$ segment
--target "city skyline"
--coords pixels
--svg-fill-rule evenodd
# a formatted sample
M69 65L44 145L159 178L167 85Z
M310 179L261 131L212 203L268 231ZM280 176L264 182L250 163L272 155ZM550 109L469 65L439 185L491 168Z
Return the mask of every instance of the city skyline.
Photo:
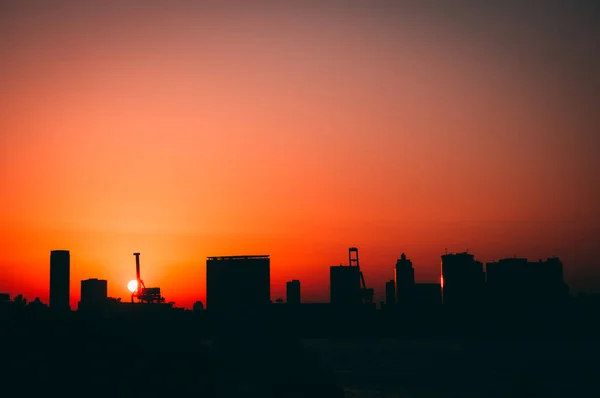
M404 252L397 258L396 265L390 268L390 275L393 275L394 289L398 289L398 293L394 293L395 300L401 302L405 300L406 296L401 295L400 291L412 286L437 285L443 289L443 265L444 258L449 256L459 258L466 256L472 258L475 262L480 264L485 282L488 277L487 270L487 266L492 264L496 267L505 263L509 263L513 260L517 260L518 266L521 267L538 263L546 267L549 261L557 260L561 266L561 278L566 283L567 291L577 294L579 292L569 288L568 280L564 279L564 275L568 267L563 270L562 262L558 256L551 256L544 259L540 258L535 260L523 257L514 256L510 257L504 257L491 261L482 261L475 255L467 250L465 251L450 252L446 249L444 253L440 257L441 261L438 276L436 280L424 280L418 277L419 273L419 268L415 266L410 258L408 258ZM111 299L118 299L128 303L130 298L133 304L135 292L132 290L131 285L137 278L141 281L146 278L140 278L139 273L139 257L140 253L133 253L136 257L136 261L134 277L125 283L125 290L120 287L114 288L106 288L112 286L108 279L98 276L90 276L80 280L74 281L71 277L69 289L69 292L65 292L63 287L60 287L64 298L65 293L68 297L71 310L77 309L81 304L82 296L75 292L83 291L85 283L92 284L103 283L104 296ZM216 260L256 258L259 259L267 259L268 264L270 264L271 255L247 255L207 256L206 262L203 268L204 274L204 290L198 294L194 300L190 303L186 302L184 303L178 302L171 297L162 298L163 302L171 303L175 305L179 308L192 309L197 302L202 302L205 307L207 306L207 290L206 279L209 274L207 267L208 263ZM349 256L346 262L331 265L326 267L329 277L327 282L326 297L322 295L315 295L302 299L302 303L331 303L332 288L333 278L332 269L342 266L345 268L353 266L358 267L358 248L353 247L348 250L356 252L355 256ZM387 303L389 300L388 286L389 278L384 281L382 285L378 283L370 283L370 278L364 267L359 271L363 278L368 280L367 285L359 289L374 290L375 294L371 298L372 304L383 303ZM284 282L283 287L275 285L271 281L268 288L271 302L275 303L280 301L287 302L289 283L298 283L298 300L299 300L301 288L300 283L304 287L306 282L296 279L292 279ZM66 275L67 281L69 281L69 276L72 272L70 261L71 253L67 250L61 249L50 251L50 275L52 275L54 257L58 254L67 256L66 264L67 266L66 270L62 269L61 273ZM0 291L0 293L7 293L12 297L21 296L32 302L33 298L22 292ZM45 297L43 294L39 295L35 295L36 300L41 299L41 301L47 303L52 301L43 299L51 297L52 285L52 281ZM267 280L271 279L270 271L271 266L267 264ZM120 292L124 290L128 293L121 295L115 295L110 293L116 291ZM515 273L514 264L512 268L507 268L506 271ZM153 281L152 284L156 286L164 283ZM533 282L525 278L522 283L531 283ZM148 289L153 290L158 289L160 295L160 287ZM228 284L224 284L220 289L225 289ZM507 274L516 277L520 274ZM406 274L407 270L406 266L408 266L409 274ZM403 269L402 273L398 273L399 269ZM244 268L249 265L244 265L240 270ZM527 271L524 267L521 272ZM235 298L230 296L229 301ZM335 277L338 282L340 277ZM359 284L359 278L355 281ZM165 294L164 288L161 294ZM465 266L460 265L459 269ZM308 285L311 285L309 278ZM60 286L65 286L63 282ZM524 264L520 264L523 260Z
M205 256L269 252L273 298L285 297L285 281L302 280L302 300L326 301L330 266L345 262L345 248L358 245L368 285L376 288L378 302L397 258L404 251L415 265L417 281L438 281L441 252L470 250L483 263L513 256L535 259L559 256L565 265L567 282L574 291L599 291L600 281L596 244L600 241L600 160L598 153L600 65L596 3L584 0L545 6L510 1L448 7L387 1L348 5L212 7L188 4L129 6L94 2L56 7L9 1L0 3L0 25L7 38L0 47L0 290L48 300L48 251L63 248L71 251L71 292L79 292L78 280L97 277L108 280L109 296L127 297L127 282L133 278L131 252L144 252L144 278L149 285L160 285L165 296L188 309L205 294Z
M5 395L80 395L166 397L194 394L214 398L254 396L326 398L409 397L598 397L600 305L600 1L319 0L315 1L43 1L1 0L0 5L0 317Z

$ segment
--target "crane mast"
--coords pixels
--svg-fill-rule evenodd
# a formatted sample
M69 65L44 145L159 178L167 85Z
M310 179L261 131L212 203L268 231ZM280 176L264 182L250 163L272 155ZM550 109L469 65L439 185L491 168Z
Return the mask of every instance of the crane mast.
M140 265L140 261L139 259L140 253L134 253L134 255L136 259L136 275L137 287L135 291L132 293L131 299L133 303L134 299L135 298L136 298L140 301L142 301L144 294L145 290L145 286L143 281L141 280Z
M133 303L135 298L140 303L153 304L160 303L164 303L165 301L160 292L160 287L152 287L146 288L145 284L141 278L140 265L140 261L139 259L140 253L134 253L136 260L136 276L137 286L136 290L132 293L131 300Z
M358 248L352 246L349 250L349 266L357 266L359 273L361 282L361 286L362 300L365 304L371 304L373 299L374 294L374 290L366 287L364 275L362 271L360 271L358 252Z

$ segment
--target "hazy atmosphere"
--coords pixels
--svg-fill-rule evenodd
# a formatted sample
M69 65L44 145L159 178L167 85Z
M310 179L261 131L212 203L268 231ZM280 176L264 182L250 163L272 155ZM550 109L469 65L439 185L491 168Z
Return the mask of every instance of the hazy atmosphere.
M127 297L127 282L135 277L133 252L140 252L145 281L161 287L166 297L186 307L205 297L206 255L271 254L272 300L284 296L286 279L303 279L303 301L328 301L329 266L347 262L347 247L360 246L361 264L368 285L381 297L384 282L393 278L393 265L403 251L414 262L417 281L439 281L441 253L468 250L483 262L515 256L537 259L557 255L565 265L566 280L573 290L588 290L600 282L598 262L600 183L599 144L600 62L599 7L595 1L543 2L544 8L519 2L480 2L478 6L441 6L442 2L370 2L309 6L261 5L240 7L195 5L190 2L118 6L116 2L40 4L7 0L0 9L0 290L48 300L49 250L70 249L72 302L77 303L80 280L95 277L109 280L108 295Z

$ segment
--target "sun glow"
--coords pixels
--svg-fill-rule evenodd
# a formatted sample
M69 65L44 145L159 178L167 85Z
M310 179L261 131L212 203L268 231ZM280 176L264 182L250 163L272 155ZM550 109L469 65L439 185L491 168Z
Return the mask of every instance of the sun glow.
M138 286L138 284L137 280L132 280L128 282L127 287L130 292L133 293L137 290Z

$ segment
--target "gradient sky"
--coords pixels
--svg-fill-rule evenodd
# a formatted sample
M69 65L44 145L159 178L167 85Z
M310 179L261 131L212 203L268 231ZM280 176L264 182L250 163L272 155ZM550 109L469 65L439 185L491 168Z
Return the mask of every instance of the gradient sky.
M345 6L328 5L192 6L192 2L136 3L95 5L57 2L53 5L7 1L0 4L0 291L48 300L50 249L71 249L72 307L79 301L79 280L94 277L108 279L109 296L128 298L126 283L135 276L133 252L141 252L142 276L148 286L160 286L166 298L186 307L205 298L205 257L211 255L272 254L272 298L285 297L285 280L300 278L305 301L328 301L328 266L347 262L347 247L357 246L367 283L381 300L385 281L392 278L394 261L404 252L414 261L417 281L439 281L440 254L468 249L484 262L515 255L534 259L558 255L565 264L566 280L575 290L598 290L600 279L596 249L599 242L600 164L598 159L600 123L600 17L595 1L492 4L424 2L418 7L407 2L347 2Z

